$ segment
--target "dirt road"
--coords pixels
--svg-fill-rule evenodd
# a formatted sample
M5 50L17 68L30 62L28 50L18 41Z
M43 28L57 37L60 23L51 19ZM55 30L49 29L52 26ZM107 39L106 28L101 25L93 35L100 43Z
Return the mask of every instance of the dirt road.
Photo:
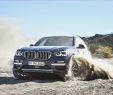
M98 79L90 81L71 81L63 82L58 79L56 79L56 76L50 75L47 77L39 79L35 78L36 79L26 80L17 80L13 77L12 73L8 72L7 73L3 72L3 74L1 71L0 76L0 95L113 95L113 80L111 79L107 80L102 79ZM111 64L113 63L113 59L104 59L104 61L109 62L107 63ZM101 61L103 59L96 59L97 61Z

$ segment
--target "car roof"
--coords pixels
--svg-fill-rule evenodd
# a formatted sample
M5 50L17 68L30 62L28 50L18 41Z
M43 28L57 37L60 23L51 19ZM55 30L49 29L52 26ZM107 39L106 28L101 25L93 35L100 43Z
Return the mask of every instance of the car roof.
M75 36L45 36L48 37L72 37L73 38Z

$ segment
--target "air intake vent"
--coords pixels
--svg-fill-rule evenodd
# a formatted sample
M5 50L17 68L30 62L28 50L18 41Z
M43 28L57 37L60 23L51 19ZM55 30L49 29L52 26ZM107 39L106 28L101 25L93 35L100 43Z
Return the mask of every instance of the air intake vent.
M51 52L47 51L25 51L24 54L24 58L27 59L33 59L46 60L50 58L51 56Z

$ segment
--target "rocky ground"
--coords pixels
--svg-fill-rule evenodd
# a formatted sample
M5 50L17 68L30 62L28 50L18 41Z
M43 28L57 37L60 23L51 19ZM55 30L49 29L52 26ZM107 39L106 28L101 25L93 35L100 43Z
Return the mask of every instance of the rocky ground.
M46 76L41 78L40 79L36 78L29 80L16 80L11 72L1 72L0 75L0 95L113 95L113 79L97 79L89 81L70 81L64 82L60 80L59 80L57 76L49 75L47 78ZM110 64L112 64L113 63L113 59L94 59L98 61L104 60Z

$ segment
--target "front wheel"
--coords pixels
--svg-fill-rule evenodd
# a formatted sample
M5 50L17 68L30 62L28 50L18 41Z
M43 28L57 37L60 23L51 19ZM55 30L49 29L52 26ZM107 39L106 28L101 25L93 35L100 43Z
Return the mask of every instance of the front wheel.
M82 58L80 58L76 59L73 55L70 59L69 63L67 67L67 73L65 75L65 81L68 80L88 80L91 74L90 66L86 60Z
M13 74L16 79L25 80L23 79L28 79L29 78L29 74L28 73L24 73L13 69Z
M74 73L73 68L74 64L73 60L74 56L73 55L70 59L68 64L66 68L66 73L64 77L64 81L70 80L74 79L75 75L74 77Z

